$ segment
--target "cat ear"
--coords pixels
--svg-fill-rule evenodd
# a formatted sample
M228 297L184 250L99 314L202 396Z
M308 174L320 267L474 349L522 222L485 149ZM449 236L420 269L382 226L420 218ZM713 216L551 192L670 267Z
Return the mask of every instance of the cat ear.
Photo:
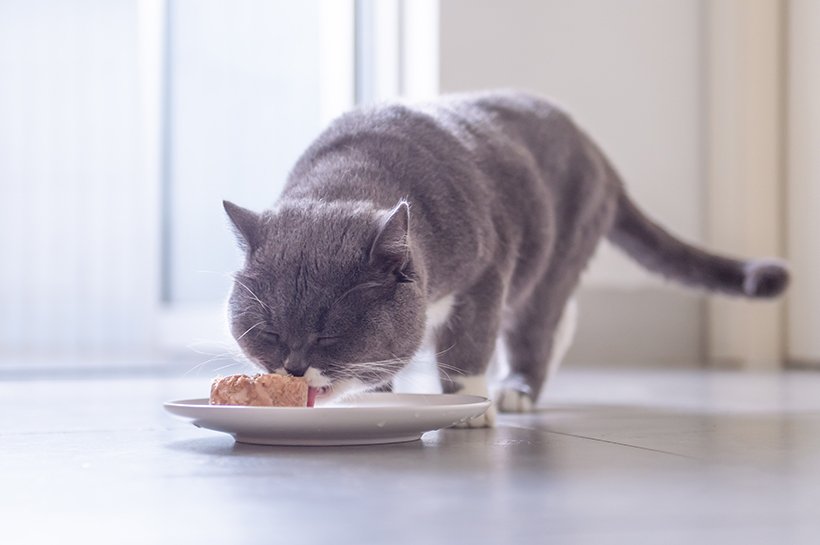
M404 270L408 264L410 255L409 248L409 204L402 199L393 209L386 213L381 223L377 234L370 251L370 264L382 270L400 272Z
M258 246L260 216L256 213L250 210L243 208L228 201L223 201L223 206L232 223L239 245L243 250L248 251L252 250Z

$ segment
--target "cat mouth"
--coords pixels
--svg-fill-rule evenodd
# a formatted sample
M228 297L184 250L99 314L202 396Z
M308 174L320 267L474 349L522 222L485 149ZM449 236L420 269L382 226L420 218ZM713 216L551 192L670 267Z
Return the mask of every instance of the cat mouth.
M307 407L314 407L317 397L326 395L330 392L331 388L330 386L324 386L320 387L309 387L308 392Z

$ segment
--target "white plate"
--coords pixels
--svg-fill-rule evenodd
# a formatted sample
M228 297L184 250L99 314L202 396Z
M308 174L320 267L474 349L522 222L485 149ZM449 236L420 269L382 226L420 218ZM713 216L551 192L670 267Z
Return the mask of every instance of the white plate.
M168 402L163 405L170 413L192 422L195 426L231 434L237 442L272 445L354 445L404 442L419 439L423 433L447 427L483 414L491 403L484 397L456 394L408 394L372 393L362 395L347 403L310 408L209 405L208 399L196 399Z

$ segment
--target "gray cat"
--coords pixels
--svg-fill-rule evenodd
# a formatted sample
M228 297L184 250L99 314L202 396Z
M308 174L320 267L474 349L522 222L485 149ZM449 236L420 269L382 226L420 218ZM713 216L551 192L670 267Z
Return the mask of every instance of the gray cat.
M603 236L648 269L690 286L731 295L766 298L781 294L788 284L788 271L779 260L739 260L715 255L681 241L647 218L627 196L620 178L598 147L565 114L543 98L516 91L452 96L420 106L394 104L355 110L332 123L298 160L277 203L261 215L228 202L223 203L247 256L228 301L232 332L246 356L266 371L304 375L322 400L362 389L389 388L393 377L428 340L439 354L442 389L488 395L485 373L497 347L504 349L510 372L502 382L495 401L503 411L530 411L551 368L559 362L568 340L555 333L572 331L573 308L568 305L580 276ZM493 410L468 425L493 425Z

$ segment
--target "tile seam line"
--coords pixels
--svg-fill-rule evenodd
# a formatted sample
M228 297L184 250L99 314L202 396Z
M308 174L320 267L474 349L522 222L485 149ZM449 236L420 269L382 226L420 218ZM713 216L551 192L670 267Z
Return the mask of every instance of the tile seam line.
M549 434L553 434L605 443L629 448L658 453L691 460L704 461L700 458L672 452L635 445L593 437L551 430L520 426L509 426L513 428L534 431L541 431Z

